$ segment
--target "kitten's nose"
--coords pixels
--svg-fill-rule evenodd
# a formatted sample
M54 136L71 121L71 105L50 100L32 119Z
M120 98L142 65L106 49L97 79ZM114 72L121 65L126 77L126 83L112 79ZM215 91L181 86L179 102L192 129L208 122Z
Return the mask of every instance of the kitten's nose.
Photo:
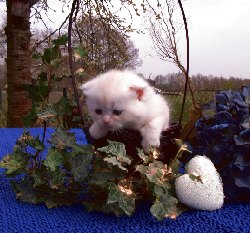
M111 117L109 116L103 116L103 122L107 125L109 125L111 122Z

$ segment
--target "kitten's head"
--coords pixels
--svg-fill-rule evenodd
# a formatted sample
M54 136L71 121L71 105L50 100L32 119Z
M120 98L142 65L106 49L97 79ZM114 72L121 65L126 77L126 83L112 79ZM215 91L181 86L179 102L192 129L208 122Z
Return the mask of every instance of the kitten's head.
M87 102L89 114L93 120L104 127L108 128L109 131L114 131L126 127L133 127L136 121L135 117L140 116L142 107L142 100L144 96L146 87L144 82L135 83L135 80L131 79L131 75L136 76L133 78L141 79L135 75L131 73L122 72L114 71L110 71L82 85L81 89L87 97Z

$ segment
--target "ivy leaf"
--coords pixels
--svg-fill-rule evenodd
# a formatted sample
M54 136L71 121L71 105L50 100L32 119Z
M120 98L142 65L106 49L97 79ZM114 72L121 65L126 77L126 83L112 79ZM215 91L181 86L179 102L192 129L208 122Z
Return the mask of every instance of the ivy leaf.
M118 177L114 174L110 172L106 172L98 173L95 172L92 176L90 182L91 184L102 185L108 183L106 182L115 181L117 178Z
M127 156L125 146L123 143L112 141L108 140L109 145L105 147L99 148L98 151L103 152L109 155L114 155L116 157L117 161L115 161L114 157L110 156L109 162L112 163L114 162L115 163L119 162L126 165L130 165L131 163L131 159Z
M37 112L35 104L33 102L32 107L30 111L23 119L23 123L25 127L31 126L32 124L36 122L37 118Z
M98 149L98 151L103 152L107 154L111 154L116 156L116 155L120 154L122 156L126 156L125 144L124 146L124 144L119 142L113 141L108 140L108 145L104 147Z
M68 41L68 37L67 34L65 34L63 35L57 39L53 40L52 41L52 42L55 46L66 45Z
M48 86L48 80L47 75L49 75L45 72L41 72L38 76L39 80L39 85L44 86Z
M119 203L110 203L108 204L106 203L102 206L101 211L103 211L105 213L113 213L117 216L122 216L120 215L124 214L124 212L119 205Z
M43 151L45 148L45 146L40 140L38 135L35 139L30 139L26 140L26 143L32 147L39 151Z
M63 156L62 151L59 150L55 148L50 148L47 155L45 160L44 161L44 165L52 171L56 171L59 168L63 161Z
M62 81L63 78L68 77L65 75L63 75L59 77L54 74L51 76L51 80L53 83Z
M179 214L181 213L181 209L178 206L178 200L174 197L170 195L163 195L156 199L155 203L151 206L150 210L151 214L159 220L161 220L165 218L169 218L176 219Z
M107 203L109 204L112 203L119 203L120 208L128 215L131 216L135 209L135 198L132 192L127 192L120 188L114 183L110 183L109 186L109 191Z
M57 113L54 108L53 105L47 105L46 107L42 109L38 112L37 113L37 117L42 121L50 122L54 122L56 117L57 117Z
M44 53L41 58L42 58L43 63L47 64L47 65L51 64L53 60L60 58L60 50L58 46L55 46L51 48L46 48L44 51Z
M73 144L75 144L76 143L75 134L66 130L67 129L60 128L56 128L55 133L54 132L51 136L51 139L48 140L54 147L63 150L61 149L71 148Z
M14 148L14 152L8 155L11 157L11 158L19 162L21 162L25 164L27 163L30 157L30 154L29 154L25 152L23 152L22 147L19 145L15 145Z
M41 85L29 84L25 84L21 86L24 88L22 89L24 89L29 92L28 93L30 99L35 102L41 102L49 96L50 91L48 86Z
M72 115L73 107L70 103L68 99L64 96L62 96L60 100L55 104L54 103L54 107L56 111L59 116L66 116L64 115L70 116Z
M72 148L72 151L67 157L68 160L71 168L71 173L73 174L75 182L83 182L88 177L92 163L94 151L92 146L90 145L81 146L76 144L74 144Z
M153 161L155 162L151 163L147 166L141 165L137 165L136 167L136 171L138 171L142 174L143 174L147 177L150 182L155 183L162 183L164 178L164 175L167 175L168 172L172 172L170 171L169 171L166 164L164 164L160 161Z
M34 188L42 185L45 184L44 175L42 171L40 170L42 169L34 169L31 175L33 177L34 183L33 181L33 186Z
M35 138L32 136L31 136L29 131L24 131L21 137L17 140L16 145L18 145L22 147L25 147L30 146L39 151L43 151L45 149L45 145L40 141L39 136L38 134L36 138ZM24 154L26 154L25 152Z
M110 167L108 163L106 163L103 159L103 157L99 158L98 158L95 153L95 158L93 161L93 171L94 171L90 181L90 183L103 186L102 185L106 184L110 181L120 180L124 179L127 173L127 170L123 170L118 167L119 166L114 166Z
M58 189L63 185L65 178L65 171L64 173L62 169L56 169L55 171L54 169L52 173L51 171L50 177L51 175L50 180L50 187L53 189Z
M202 177L198 175L198 176L193 174L189 174L189 178L193 181L195 181L203 183L203 182L201 178Z
M26 169L26 164L28 164L21 161L18 161L14 159L10 159L10 157L8 154L7 156L3 158L3 159L0 163L0 167L6 169L6 174L9 175L17 175L23 173L25 173Z
M117 160L117 157L113 156L111 157L107 157L103 159L105 161L113 165L113 166L117 166L122 170L127 171L127 169L121 165L123 164Z
M27 170L26 167L29 161L30 156L31 155L22 151L22 147L19 145L15 145L14 148L14 152L4 157L0 164L0 167L4 168L7 170L6 173L8 175L15 175L23 173L26 173Z
M32 203L33 204L37 204L41 202L41 201L38 194L37 196L37 192L33 187L33 180L28 178L27 178L18 183L16 182L12 182L12 186L15 192L18 199L24 202Z
M145 155L143 149L137 148L136 147L138 155L141 159L142 159L145 164L149 163L150 161L150 160L149 156Z

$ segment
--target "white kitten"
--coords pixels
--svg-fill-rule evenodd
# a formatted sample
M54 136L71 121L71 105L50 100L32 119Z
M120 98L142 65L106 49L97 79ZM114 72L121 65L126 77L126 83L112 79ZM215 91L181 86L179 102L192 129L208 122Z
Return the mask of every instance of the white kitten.
M109 72L102 74L82 85L81 87L87 98L87 103L89 114L94 121L93 125L90 128L90 133L92 137L96 139L104 137L108 131L115 131L124 128L138 130L142 136L142 146L145 152L149 152L149 145L160 146L160 136L163 129L168 128L169 124L169 109L163 97L155 93L154 89L143 79L130 71L123 71L111 70Z

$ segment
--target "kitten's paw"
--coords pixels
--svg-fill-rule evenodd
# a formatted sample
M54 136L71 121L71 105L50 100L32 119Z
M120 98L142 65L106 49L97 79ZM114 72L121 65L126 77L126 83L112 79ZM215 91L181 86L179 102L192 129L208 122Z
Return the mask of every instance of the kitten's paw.
M149 153L150 147L150 146L154 146L159 147L160 145L160 139L153 138L149 139L150 138L146 138L142 140L142 146L145 153Z
M100 126L96 124L94 124L90 127L89 131L90 135L95 139L99 139L104 137L107 133L107 130L103 127Z

